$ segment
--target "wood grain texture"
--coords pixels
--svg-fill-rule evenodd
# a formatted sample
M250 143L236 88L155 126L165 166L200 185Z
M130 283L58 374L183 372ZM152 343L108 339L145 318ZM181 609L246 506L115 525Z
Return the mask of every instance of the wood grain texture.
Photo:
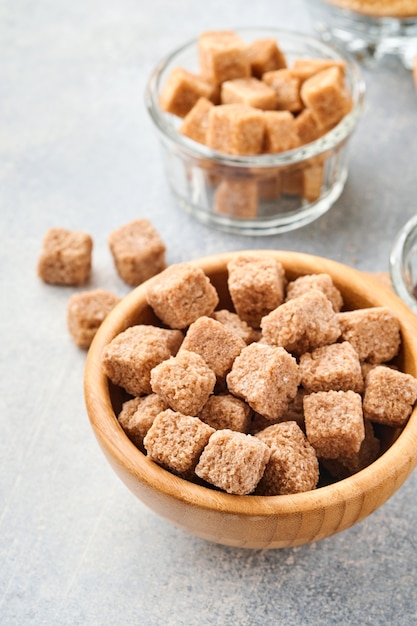
M113 311L101 326L89 351L85 372L85 402L93 430L104 453L119 477L135 495L155 512L185 530L208 540L227 545L261 549L294 546L319 540L348 528L373 512L389 498L409 476L417 462L417 409L414 410L406 426L392 445L371 465L364 470L346 479L310 492L286 496L235 496L211 490L176 477L148 460L129 440L116 421L115 408L120 401L102 370L100 357L103 347L117 334L133 324L153 322L155 318L146 303L146 283L133 290ZM417 318L390 288L372 276L324 258L298 253L274 251L257 251L263 254L273 254L283 265L290 280L302 274L328 272L342 293L347 308L387 305L400 321L402 340L400 367L404 371L417 377ZM192 261L205 271L219 292L220 308L231 304L227 288L227 263L237 252Z

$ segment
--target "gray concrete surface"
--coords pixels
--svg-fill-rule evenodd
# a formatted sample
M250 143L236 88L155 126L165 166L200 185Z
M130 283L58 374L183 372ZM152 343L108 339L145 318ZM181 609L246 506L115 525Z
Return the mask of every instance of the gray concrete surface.
M370 517L346 532L312 545L275 551L249 551L213 545L184 533L158 517L137 501L110 469L93 436L84 408L82 382L85 353L74 346L67 333L65 317L68 298L77 289L46 286L38 280L35 269L44 231L53 225L86 230L94 237L93 275L89 288L98 286L124 294L129 290L116 275L107 245L108 232L140 215L150 218L167 244L169 264L226 250L261 247L288 249L324 255L368 271L387 271L390 246L397 230L417 209L417 98L410 74L393 59L365 74L368 90L364 115L352 142L350 175L344 194L331 211L313 224L289 234L260 239L223 235L198 223L175 206L165 182L158 144L145 110L143 96L147 76L159 58L180 43L207 29L267 24L309 32L312 27L302 1L261 0L257 2L169 0L86 0L58 1L1 0L0 5L0 333L0 623L4 625L195 625L414 624L417 620L417 589L416 472L392 499Z

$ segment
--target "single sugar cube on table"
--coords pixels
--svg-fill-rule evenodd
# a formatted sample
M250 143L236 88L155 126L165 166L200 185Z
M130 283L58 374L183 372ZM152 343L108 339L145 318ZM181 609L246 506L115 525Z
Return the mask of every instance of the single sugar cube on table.
M120 302L120 298L113 293L100 289L73 294L68 301L67 310L67 323L68 329L76 345L82 348L88 348L90 345L98 329L106 317L115 306Z
M51 228L45 234L39 259L37 269L39 277L46 283L61 285L80 285L85 283L89 279L91 272L91 265L93 242L91 236L87 233L79 231L73 231L63 228Z

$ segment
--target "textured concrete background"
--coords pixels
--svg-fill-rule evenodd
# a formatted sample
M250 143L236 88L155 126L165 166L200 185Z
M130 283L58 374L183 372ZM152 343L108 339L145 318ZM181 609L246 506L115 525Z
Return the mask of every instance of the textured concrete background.
M53 225L86 230L94 237L94 273L89 287L104 287L123 295L129 290L116 275L107 245L108 232L140 215L150 218L167 244L169 264L226 250L263 247L288 249L325 255L365 270L387 271L390 246L397 230L416 211L417 99L410 74L393 59L365 74L368 90L365 112L352 143L350 176L343 196L331 210L314 224L289 234L262 239L225 235L199 224L175 205L165 182L158 144L143 104L146 77L162 55L202 30L252 25L271 25L309 32L311 27L304 3L298 0L219 1L70 0L1 0L0 5L0 303L0 623L6 625L183 625L413 624L417 619L417 562L416 503L417 474L413 475L392 499L368 519L340 535L309 546L266 552L221 547L189 536L153 514L132 496L111 470L91 433L83 402L82 383L85 354L73 345L66 331L66 304L74 289L45 286L34 272L44 231Z

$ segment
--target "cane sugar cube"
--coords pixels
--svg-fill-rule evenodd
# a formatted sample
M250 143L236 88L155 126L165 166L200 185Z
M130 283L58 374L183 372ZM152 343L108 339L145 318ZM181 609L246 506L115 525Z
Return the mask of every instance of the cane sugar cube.
M178 263L170 266L149 283L147 290L147 301L159 318L169 327L183 329L203 315L209 315L213 312L219 301L217 292L201 268L196 267L189 263Z
M276 95L276 109L281 110L289 111L294 113L302 110L304 107L303 103L300 98L300 81L297 77L293 76L289 69L280 69L275 71L267 72L262 76L262 80L273 89Z
M335 126L351 110L352 104L352 100L344 79L343 75L339 68L335 67L331 67L314 75L303 83L301 87L301 98L305 106L309 108L317 123L320 128L329 128Z
M122 226L111 233L108 238L109 245L114 261L117 272L124 282L131 286L137 286L166 268L165 255L166 247L158 233L151 223L146 218L140 218Z
M303 177L303 189L302 196L309 202L315 202L320 198L324 179L324 165L321 163L316 163L303 169L302 173Z
M271 172L271 174L259 176L257 182L258 196L259 200L272 201L276 201L280 199L282 186L281 183L281 178L280 171L278 168L275 172Z
M370 421L364 420L364 429L365 435L358 452L350 456L343 456L336 459L327 459L321 458L320 461L328 472L334 477L338 479L343 479L360 471L375 461L378 456L381 447L379 439L375 436L373 427Z
M252 75L260 79L266 72L282 69L287 67L287 64L285 55L279 47L276 40L273 38L263 38L251 42L247 47L247 53L250 63Z
M310 109L305 108L296 116L295 121L295 127L301 144L307 144L312 142L318 139L322 135L322 131L319 127Z
M46 283L60 285L80 285L84 283L89 279L91 272L91 262L93 243L91 236L87 233L79 231L72 231L62 228L51 228L46 233L44 237L40 256L38 262L37 271L40 278Z
M223 104L214 107L209 111L207 135L207 145L214 150L232 155L254 155L262 152L264 132L264 119L262 111L253 107L243 104Z
M230 330L236 333L247 345L259 339L260 337L260 333L251 327L235 313L232 312L226 309L223 309L213 312L212 318L225 325Z
M230 394L223 395L212 395L207 402L198 416L202 421L217 430L224 429L228 429L239 432L247 433L250 426L252 412L250 408L246 403Z
M283 194L294 196L301 196L303 192L303 167L295 166L290 166L281 172L281 190Z
M257 438L227 429L222 429L214 432L211 436L207 445L201 455L195 471L198 476L207 482L231 494L240 495L248 495L254 491L264 471L271 454L268 446Z
M342 342L320 347L310 352L305 353L300 356L299 362L299 366L301 374L301 383L308 393L320 391L340 390L345 391L350 390L360 393L363 391L364 384L360 362L356 351L349 342Z
M105 347L102 353L102 362L104 371L113 383L120 386L133 396L138 396L151 393L150 374L152 369L158 364L176 354L183 339L183 334L177 330L169 330L150 325L136 325L129 328L118 335Z
M243 40L233 31L208 31L203 33L199 36L198 45L200 70L202 74L215 84L219 84L232 79L249 77L251 74L250 63Z
M285 273L282 264L271 256L262 256L255 253L249 253L238 255L228 263L228 287L234 307L240 318L254 328L258 328L263 317L282 303L284 298L285 280Z
M143 440L158 414L168 409L168 404L156 394L151 394L134 398L123 403L122 408L118 416L118 422L128 437L139 449L143 449Z
M160 106L163 111L176 115L182 118L186 116L201 97L203 97L210 100L213 96L214 90L214 85L203 77L193 73L181 67L174 67L160 93Z
M247 344L235 333L219 322L207 316L202 316L190 325L180 349L180 351L185 350L197 353L202 357L210 369L220 378L224 378L230 370L235 359Z
M371 363L380 363L387 362L397 355L401 343L399 321L387 307L374 307L339 313L338 314L338 321L340 326L342 339L350 342L356 350L361 361L368 361Z
M229 104L240 103L264 110L274 110L276 107L276 96L275 91L264 82L253 77L243 78L226 81L221 85L221 100L222 104Z
M252 179L227 178L222 180L219 184L215 192L213 200L213 209L216 213L242 219L251 219L257 216L258 208L258 189L256 181Z
M290 300L303 294L312 289L322 291L332 304L334 311L339 312L343 305L343 299L340 291L336 288L330 275L325 273L319 274L312 274L300 276L288 283L286 291L286 301Z
M235 360L231 371L226 378L228 389L232 394L245 400L253 410L271 420L279 418L286 410L290 401L296 396L301 377L296 360L283 348L270 346L260 343L253 343L242 350L241 354Z
M185 478L193 478L195 467L214 430L197 418L167 409L156 416L144 439L144 444L148 458L170 471Z
M204 406L213 392L216 381L216 376L199 354L181 349L177 355L162 362L151 370L151 383L152 391L164 399L173 410L189 415L196 415Z
M206 144L208 121L208 115L210 110L214 105L211 101L204 97L201 97L187 114L184 118L182 123L178 130L182 134L199 143Z
M67 324L69 332L73 339L76 345L82 348L88 348L101 324L113 308L120 302L120 298L111 292L99 289L86 292L76 293L71 296L68 302L67 309Z
M361 396L353 391L332 391L323 391L306 395L304 399L304 413L307 438L316 451L317 456L331 459L343 456L351 456L357 453L364 438L364 423Z
M337 317L329 300L321 291L311 289L306 293L286 302L264 317L261 322L262 340L267 344L284 347L287 351L297 356L324 345L334 343L340 335L340 329Z
M324 70L334 67L338 68L344 75L346 64L343 60L312 58L311 59L305 58L296 58L291 68L291 73L303 82L314 75Z
M417 398L417 379L410 375L384 366L378 366L369 371L365 381L365 391L363 403L364 417L373 422L395 427L401 427L407 422Z
M300 493L316 489L319 477L319 469L317 457L315 451L296 422L290 421L272 425L254 435L271 448L271 455L264 472L256 490L256 495L279 495Z
M268 153L277 153L293 149L300 145L299 137L297 132L293 115L287 111L268 111L264 113L265 126L264 145L264 151Z

